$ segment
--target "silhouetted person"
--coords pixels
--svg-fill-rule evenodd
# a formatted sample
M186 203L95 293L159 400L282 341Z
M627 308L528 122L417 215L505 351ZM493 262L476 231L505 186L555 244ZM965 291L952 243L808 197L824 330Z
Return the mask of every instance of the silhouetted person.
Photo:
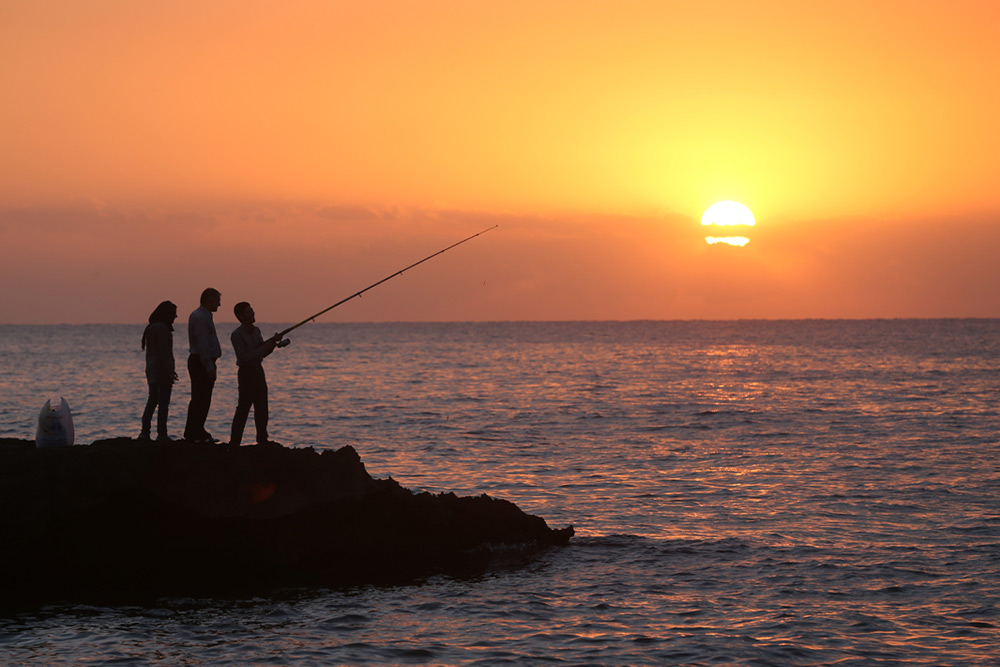
M217 375L216 362L221 356L221 347L217 336L212 313L217 311L221 303L221 292L209 287L201 295L200 306L191 313L188 322L188 330L190 349L188 360L188 368L191 380L191 395L184 435L185 440L197 442L215 442L214 438L205 430L205 424L211 404L212 393Z
M250 408L253 407L258 445L270 443L267 431L268 417L268 393L265 375L262 365L262 360L280 346L286 345L289 341L282 341L281 333L277 333L265 341L259 328L255 326L255 312L248 302L240 302L234 306L234 313L241 324L230 336L235 351L238 368L238 405L233 419L230 446L240 446Z
M142 417L140 439L150 440L152 414L158 407L157 426L157 440L170 441L167 427L169 407L173 384L178 378L175 369L173 350L173 324L177 316L177 306L169 301L165 301L160 303L150 316L142 337L141 346L145 351L146 367L145 371L149 390L148 399Z

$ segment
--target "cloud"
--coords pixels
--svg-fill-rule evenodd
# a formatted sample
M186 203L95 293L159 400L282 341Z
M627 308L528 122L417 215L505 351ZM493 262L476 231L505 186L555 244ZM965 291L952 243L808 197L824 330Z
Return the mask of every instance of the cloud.
M351 222L384 218L383 214L366 207L350 205L338 205L336 206L323 206L318 209L316 213L320 218L328 220L342 222L346 221Z
M707 245L699 221L679 215L529 215L488 210L267 202L127 209L81 200L60 207L0 208L0 280L20 287L0 294L0 313L6 322L139 322L157 302L170 298L184 310L208 284L221 289L226 303L251 299L264 319L292 321L316 311L466 237L499 224L498 229L423 264L327 316L331 321L434 320L694 319L838 317L1000 316L1000 277L994 265L1000 246L1000 229L989 216L904 220L857 218L804 221L759 220L752 242L742 249Z

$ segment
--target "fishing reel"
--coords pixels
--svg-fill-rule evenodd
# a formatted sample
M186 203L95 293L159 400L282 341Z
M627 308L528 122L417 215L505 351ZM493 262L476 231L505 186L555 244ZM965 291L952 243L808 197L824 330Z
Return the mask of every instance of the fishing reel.
M285 338L276 343L276 347L281 348L288 346L291 342L291 340L286 338Z

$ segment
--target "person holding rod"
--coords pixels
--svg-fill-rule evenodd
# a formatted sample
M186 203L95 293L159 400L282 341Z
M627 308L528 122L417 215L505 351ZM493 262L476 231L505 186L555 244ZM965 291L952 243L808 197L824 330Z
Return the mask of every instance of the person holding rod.
M235 352L238 369L238 405L233 419L230 446L240 446L251 406L253 409L258 445L270 444L267 428L268 424L268 394L265 374L261 362L278 347L283 347L290 342L279 333L264 341L260 330L255 324L255 313L249 302L239 302L234 307L234 312L241 325L232 332L231 341Z

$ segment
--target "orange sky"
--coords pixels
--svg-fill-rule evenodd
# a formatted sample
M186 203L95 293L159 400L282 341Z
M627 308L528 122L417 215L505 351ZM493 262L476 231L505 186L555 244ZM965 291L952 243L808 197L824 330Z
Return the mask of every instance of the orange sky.
M1000 85L1000 11L993 2L822 2L437 1L295 2L183 0L0 0L0 281L0 323L142 322L159 300L172 299L187 313L208 284L223 291L222 320L232 321L231 303L250 299L262 320L296 321L449 244L498 222L501 227L326 315L325 320L431 320L1000 316ZM746 203L758 219L744 248L707 246L699 220L705 207L724 198Z

